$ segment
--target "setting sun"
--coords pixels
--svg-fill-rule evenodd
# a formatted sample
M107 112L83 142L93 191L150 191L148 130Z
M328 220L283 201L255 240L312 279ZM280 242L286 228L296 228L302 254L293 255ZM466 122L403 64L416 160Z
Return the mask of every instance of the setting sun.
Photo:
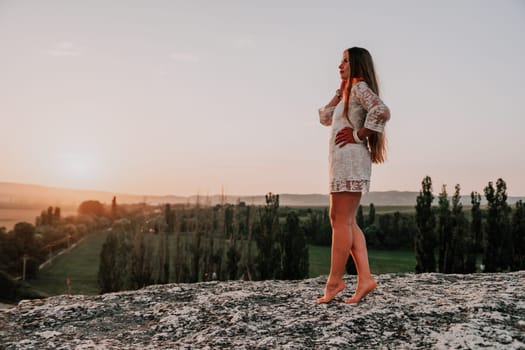
M78 159L72 159L68 165L68 171L72 176L79 177L87 176L89 173L91 169L89 164L84 160Z
M61 163L58 169L60 172L58 176L64 183L70 186L92 186L99 174L97 161L94 155L78 153L71 153L63 156L60 158Z

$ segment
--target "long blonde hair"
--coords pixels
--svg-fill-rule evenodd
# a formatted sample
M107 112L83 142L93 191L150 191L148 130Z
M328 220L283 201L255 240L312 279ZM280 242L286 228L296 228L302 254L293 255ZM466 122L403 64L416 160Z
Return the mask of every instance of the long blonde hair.
M349 119L349 107L350 93L352 86L352 82L356 79L363 79L368 85L373 92L379 95L379 88L376 77L373 61L371 55L365 48L353 47L348 49L347 49L350 67L350 74L346 86L344 97L344 108L343 115ZM383 163L386 159L386 137L384 131L380 133L375 131L371 136L368 137L368 146L371 153L371 159L373 163Z

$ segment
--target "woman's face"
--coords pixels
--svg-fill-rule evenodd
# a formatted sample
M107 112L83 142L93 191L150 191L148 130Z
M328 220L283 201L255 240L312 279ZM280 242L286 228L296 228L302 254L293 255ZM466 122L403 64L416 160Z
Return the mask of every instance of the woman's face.
M339 72L340 74L341 80L345 80L349 79L350 75L349 55L347 50L345 50L343 54L343 57L341 62L338 68L339 68Z

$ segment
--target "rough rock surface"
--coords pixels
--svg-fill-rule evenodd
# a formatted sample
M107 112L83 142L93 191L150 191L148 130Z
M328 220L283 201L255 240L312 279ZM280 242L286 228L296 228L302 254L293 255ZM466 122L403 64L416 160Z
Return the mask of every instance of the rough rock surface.
M446 349L525 349L525 271L512 273L460 275L426 274L387 274L377 276L379 287L358 305L347 305L341 302L351 296L356 277L346 276L347 289L330 304L317 305L314 301L323 289L325 277L298 281L222 282L158 285L139 290L94 296L58 296L41 300L23 301L13 308L0 311L0 349L268 349L425 349L429 348Z

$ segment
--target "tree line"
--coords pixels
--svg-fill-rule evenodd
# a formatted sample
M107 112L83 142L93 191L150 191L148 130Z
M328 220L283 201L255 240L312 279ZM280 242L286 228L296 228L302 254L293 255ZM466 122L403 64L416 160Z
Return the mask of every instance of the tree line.
M438 207L431 206L434 199L431 177L427 176L422 180L422 187L417 199L416 211L417 231L415 238L416 272L471 273L478 271L477 266L478 255L482 257L479 271L492 272L513 271L525 269L525 206L521 200L516 203L514 209L507 204L506 182L502 179L498 179L495 185L491 181L484 189L484 195L487 201L487 209L481 209L481 195L475 191L471 192L470 222L460 202L460 184L456 185L454 193L450 201L444 184L438 196Z
M365 235L368 247L373 249L396 250L413 250L417 227L414 214L410 213L402 213L398 211L391 213L376 214L376 210L375 206L372 202L368 207L367 214L365 214L365 208L361 204L358 208L356 219L357 223ZM320 208L316 209L308 208L299 211L300 216L305 218L302 223L307 236L308 243L316 245L327 246L331 246L331 228L328 208Z
M115 221L109 231L101 252L98 279L101 293L140 288L146 285L171 282L180 283L214 280L228 280L239 279L254 280L277 279L301 279L308 276L308 244L331 246L331 228L328 208L292 208L279 206L279 195L268 193L265 206L253 206L240 201L236 205L225 203L213 206L199 200L195 205L166 205L161 209L157 208L155 215L129 216ZM369 247L380 249L413 249L415 232L417 228L413 214L396 213L376 215L373 203L365 216L363 206L359 208L357 220L367 236ZM347 272L356 273L351 260Z
M110 226L114 217L118 216L116 200L114 197L112 205L109 209L97 201L84 201L78 207L76 216L62 217L61 208L51 206L43 210L39 216L35 218L34 224L27 222L18 222L11 231L4 227L0 227L0 270L12 276L17 277L35 278L38 274L39 266L62 250L66 249L87 235L94 232L100 232L106 227Z
M223 203L215 206L206 203L154 206L142 204L117 205L115 197L109 207L97 201L84 201L79 207L77 216L63 218L59 207L49 207L36 218L34 225L26 222L17 223L12 231L0 227L0 270L16 276L21 276L24 262L28 278L36 276L40 264L59 250L66 248L89 233L108 233L101 252L98 278L101 292L106 292L141 287L155 283L184 282L242 279L252 280L275 279L300 279L308 276L308 244L331 246L331 229L328 208L297 208L279 207L279 195L268 193L265 206L252 206L240 201L236 204ZM449 197L446 185L442 186L435 205L431 178L427 176L422 180L422 187L416 201L415 213L377 213L374 204L359 207L356 219L372 249L391 249L414 250L416 258L416 272L469 273L478 271L493 272L525 269L525 207L520 200L512 207L507 204L506 182L501 179L487 185L483 191L488 205L481 207L481 193L471 192L471 207L465 211L460 201L460 185L456 185L454 193ZM347 272L356 273L350 258Z
M110 229L101 251L98 278L99 286L102 293L128 289L140 288L153 283L188 282L241 279L252 280L277 279L301 279L308 276L308 252L306 238L296 211L289 211L283 219L279 204L279 195L268 193L266 197L266 205L257 207L241 202L234 205L225 203L214 206L204 205L197 201L196 205L174 205L166 204L162 210L157 210L151 215L137 215L116 220Z

